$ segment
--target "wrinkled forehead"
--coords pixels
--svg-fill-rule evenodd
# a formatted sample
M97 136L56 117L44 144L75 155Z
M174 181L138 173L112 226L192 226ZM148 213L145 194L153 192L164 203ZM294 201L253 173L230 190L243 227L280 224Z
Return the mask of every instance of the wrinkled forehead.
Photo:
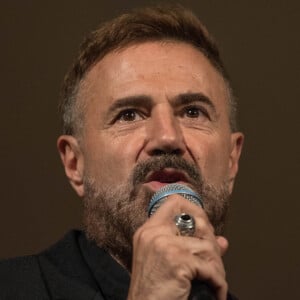
M209 61L200 50L189 44L181 42L167 41L162 42L147 42L128 46L111 52L105 56L90 69L82 81L80 86L79 97L81 104L86 108L91 102L101 100L101 105L105 105L107 101L112 101L117 98L131 96L133 93L155 95L163 90L170 97L175 96L179 93L196 91L204 93L210 98L220 103L226 103L227 111L228 112L229 93L227 85L223 77L220 73Z
M95 78L94 74L97 73L96 76L109 76L112 84L123 75L127 76L127 72L122 72L130 69L138 75L137 71L144 76L148 73L153 72L159 74L164 68L165 74L170 78L173 74L169 71L174 70L178 71L185 70L192 76L195 76L203 74L210 75L213 73L215 79L219 81L219 85L222 86L224 82L223 77L200 50L190 44L183 42L163 40L165 41L157 41L140 43L126 46L112 51L107 54L87 71L82 81L82 87L88 87L88 82L91 83ZM197 71L197 66L199 67Z

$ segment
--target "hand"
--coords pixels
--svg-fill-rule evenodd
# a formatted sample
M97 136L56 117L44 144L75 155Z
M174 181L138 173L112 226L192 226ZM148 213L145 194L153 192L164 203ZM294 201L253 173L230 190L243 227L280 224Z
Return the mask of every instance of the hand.
M191 286L191 280L196 279L207 282L213 289L218 300L226 300L227 294L227 283L225 279L225 272L221 256L224 254L228 246L227 240L223 237L214 235L214 230L208 219L206 214L203 209L188 201L178 195L171 195L150 219L142 226L137 231L134 236L133 247L133 261L130 288L128 298L129 300L142 299L167 299L178 300L187 299L189 295ZM184 212L190 214L195 218L196 224L196 231L193 237L179 236L177 227L174 222L174 216Z

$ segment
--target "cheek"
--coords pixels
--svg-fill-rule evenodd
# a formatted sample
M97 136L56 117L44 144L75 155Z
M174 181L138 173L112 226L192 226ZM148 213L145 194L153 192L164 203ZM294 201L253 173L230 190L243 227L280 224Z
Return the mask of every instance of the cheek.
M219 139L211 138L207 138L200 140L197 144L195 143L191 146L189 148L199 167L205 180L209 183L215 184L219 184L227 179L229 155L228 145Z
M102 181L103 184L121 183L127 181L132 171L139 153L142 148L143 140L141 136L133 135L121 135L117 136L105 133L99 138L94 138L92 144L90 144L88 149L93 149L90 153L87 166L86 166L90 175Z

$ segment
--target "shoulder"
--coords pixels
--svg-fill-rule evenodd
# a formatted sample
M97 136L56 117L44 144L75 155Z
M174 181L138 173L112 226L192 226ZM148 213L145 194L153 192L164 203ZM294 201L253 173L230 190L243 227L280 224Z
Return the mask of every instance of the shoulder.
M65 235L63 239L39 254L35 255L21 257L0 261L0 299L6 300L29 299L37 300L56 299L85 299L101 299L95 279L86 263L81 250L79 240L84 238L83 233L79 231L74 230Z
M33 297L30 299L48 299L47 292L46 288L42 279L41 273L38 261L35 256L24 256L26 257L21 257L0 261L0 299L19 299L21 295L25 296L30 295Z
M71 231L61 240L54 245L39 254L27 256L12 258L0 261L0 299L8 300L9 299L50 299L52 294L51 285L52 282L57 282L58 278L62 277L60 267L64 262L69 260L67 258L73 255L77 248L76 239L79 234L77 231Z

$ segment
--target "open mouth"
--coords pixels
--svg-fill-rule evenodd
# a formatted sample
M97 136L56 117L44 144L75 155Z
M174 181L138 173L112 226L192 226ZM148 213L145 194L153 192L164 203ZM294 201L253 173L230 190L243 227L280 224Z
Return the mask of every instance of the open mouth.
M166 168L161 170L152 172L147 176L145 184L151 188L151 189L155 191L167 184L176 183L188 183L189 181L185 173L181 171L174 169L170 168Z

